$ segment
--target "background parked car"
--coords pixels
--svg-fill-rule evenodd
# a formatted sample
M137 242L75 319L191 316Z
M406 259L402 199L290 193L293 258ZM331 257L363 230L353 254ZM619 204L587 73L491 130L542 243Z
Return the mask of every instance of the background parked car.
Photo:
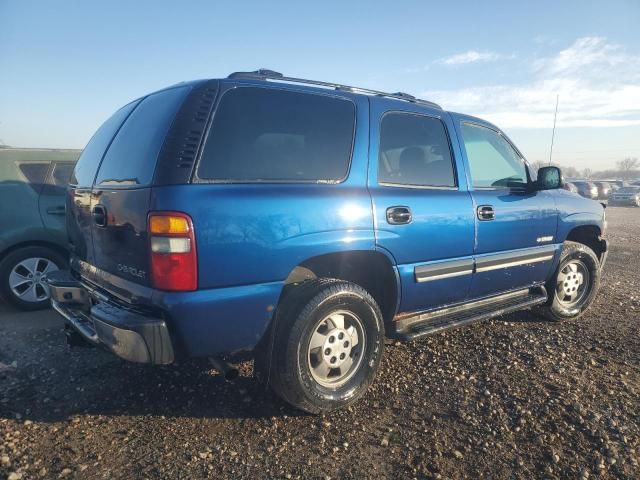
M598 189L598 198L601 199L608 199L610 194L611 194L612 190L611 184L605 181L597 181L595 182L594 182Z
M608 182L612 187L613 190L616 190L623 187L629 186L629 183L623 180L608 180Z
M576 186L571 182L565 182L563 187L564 189L574 193L578 193L578 190Z
M67 184L80 151L72 150L47 150L2 148L0 152L0 295L6 300L23 309L32 310L49 307L48 288L45 283L46 275L66 264L67 252L67 238L65 226L65 193Z
M619 189L611 194L609 198L609 205L625 205L640 206L640 186L627 186Z
M594 199L598 199L598 187L594 183L587 181L577 180L572 182L577 188L580 195L587 198Z

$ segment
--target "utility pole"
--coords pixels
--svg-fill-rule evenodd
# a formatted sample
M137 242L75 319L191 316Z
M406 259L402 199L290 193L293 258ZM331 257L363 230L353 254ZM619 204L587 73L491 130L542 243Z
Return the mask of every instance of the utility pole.
M554 141L556 125L557 114L558 110L559 98L559 94L557 94L555 111L554 118L552 134L550 152L549 161L549 165L551 165L552 160L552 156Z

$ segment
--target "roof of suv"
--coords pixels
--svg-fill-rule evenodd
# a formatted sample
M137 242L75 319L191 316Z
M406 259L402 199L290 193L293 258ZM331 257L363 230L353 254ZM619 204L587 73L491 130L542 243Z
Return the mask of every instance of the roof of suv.
M255 71L231 73L226 79L231 80L257 84L263 83L299 85L303 88L313 91L318 90L332 90L345 92L357 95L362 95L371 96L388 99L397 102L406 102L437 110L444 111L444 109L437 103L427 100L418 98L410 94L403 92L390 93L371 89L329 82L293 77L288 77L279 72L267 69L260 69ZM499 132L504 135L504 132L498 127L492 123L484 119L467 114L448 112L456 115L462 120L480 124L491 128Z
M331 89L353 93L376 96L394 99L422 105L442 110L442 107L435 103L430 101L417 98L407 93L401 92L392 93L335 83L285 76L281 73L267 69L259 69L259 70L248 72L234 72L226 78L236 80L247 80L270 81L283 82L293 84L300 84Z

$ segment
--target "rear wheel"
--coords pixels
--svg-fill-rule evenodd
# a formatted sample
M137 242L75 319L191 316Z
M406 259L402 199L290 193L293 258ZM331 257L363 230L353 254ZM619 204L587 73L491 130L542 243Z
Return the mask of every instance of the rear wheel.
M588 308L595 298L599 287L601 273L599 260L593 251L584 244L567 241L563 248L559 265L552 282L548 283L549 301L542 308L542 312L545 317L554 321L561 321L580 317Z
M46 281L47 275L63 267L66 263L64 258L58 252L46 247L32 246L18 249L11 252L0 262L0 291L4 299L24 310L37 310L49 307L49 289Z
M357 285L339 280L320 279L307 281L288 291L277 311L271 358L269 382L275 392L286 401L296 407L311 413L318 413L343 407L356 401L362 396L373 381L383 352L384 342L384 325L378 305L366 291ZM260 371L265 372L265 364L255 366Z

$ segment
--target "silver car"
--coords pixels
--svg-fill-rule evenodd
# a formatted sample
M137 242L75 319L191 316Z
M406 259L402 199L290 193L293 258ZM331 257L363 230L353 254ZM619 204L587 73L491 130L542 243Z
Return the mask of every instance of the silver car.
M608 201L609 205L629 205L636 206L640 207L640 186L626 186L628 187L623 187L613 192L610 196Z

